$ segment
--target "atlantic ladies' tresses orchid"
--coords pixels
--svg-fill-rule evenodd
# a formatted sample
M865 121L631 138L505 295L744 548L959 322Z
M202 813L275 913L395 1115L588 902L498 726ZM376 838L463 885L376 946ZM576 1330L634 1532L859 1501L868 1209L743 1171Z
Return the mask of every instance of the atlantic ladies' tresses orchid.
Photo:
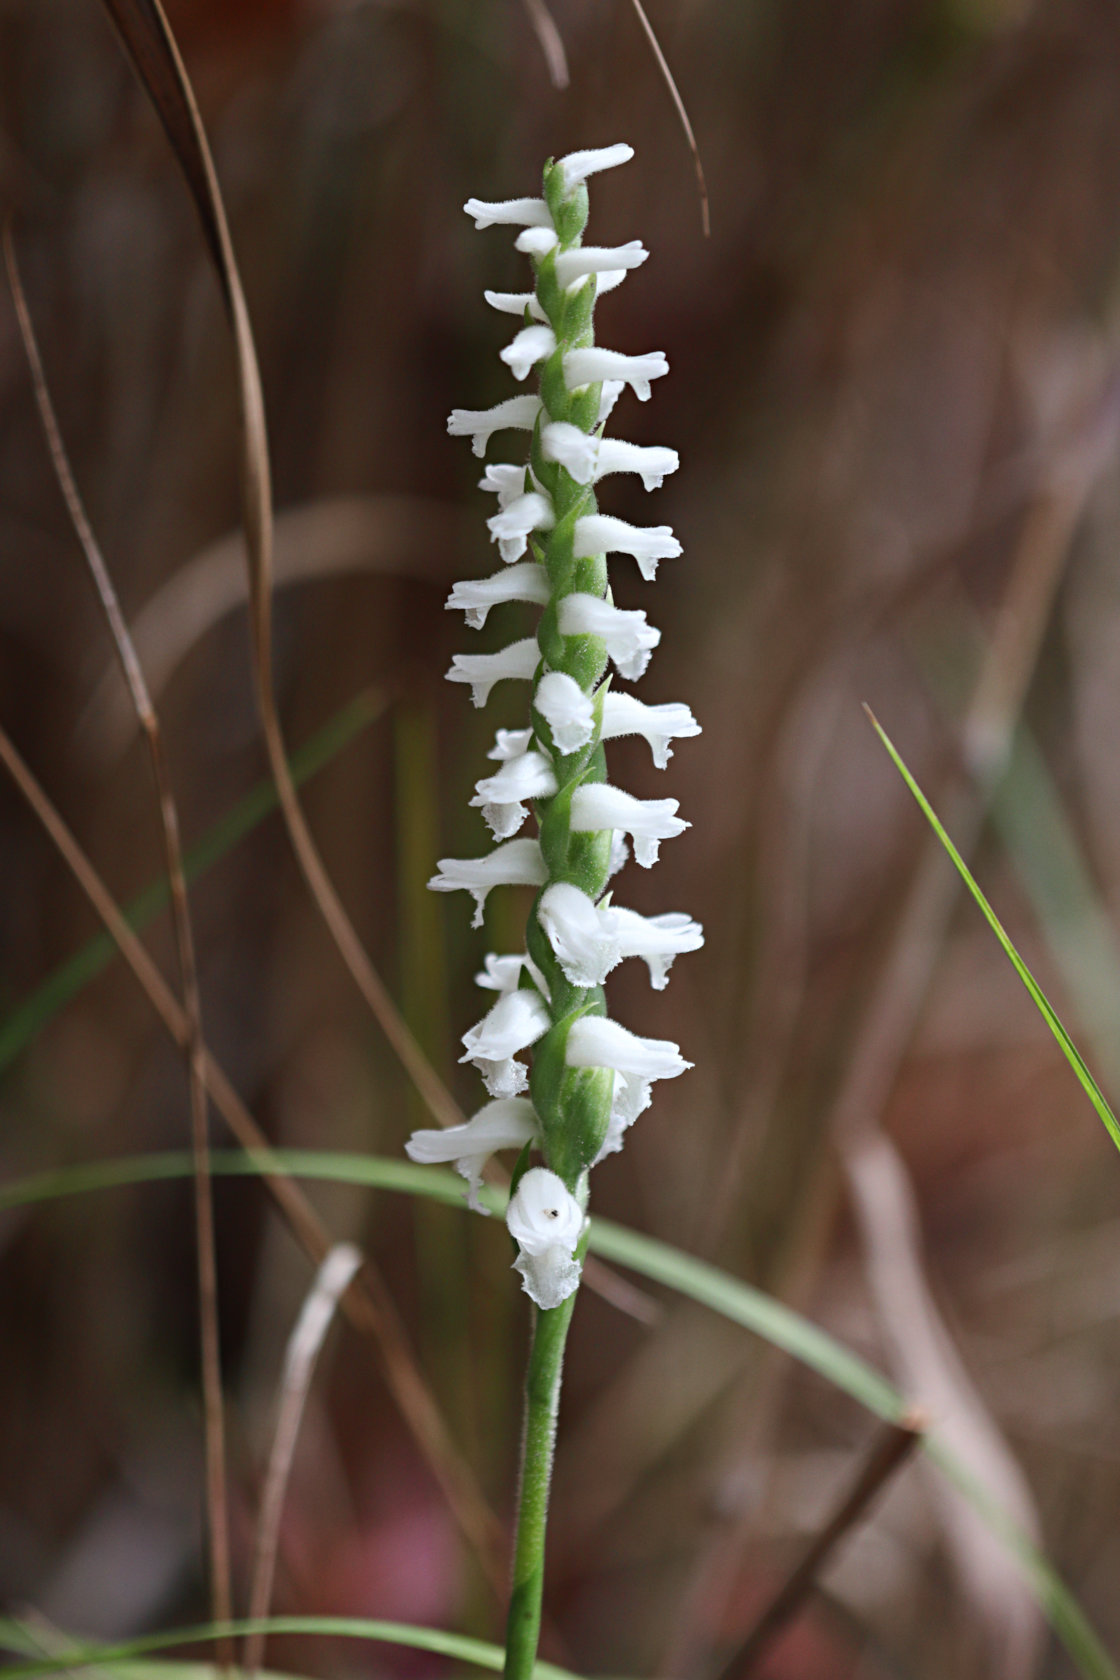
M551 1027L551 1019L546 1005L535 989L522 988L503 994L483 1019L462 1037L465 1053L459 1061L472 1063L479 1071L491 1097L515 1096L526 1087L528 1076L526 1067L515 1059L519 1052L534 1044Z
M539 660L539 651L535 638L524 638L493 654L454 655L451 669L446 673L448 681L465 683L471 686L473 704L477 707L484 707L495 683L504 679L531 680L536 670Z
M639 800L623 790L606 783L586 783L574 791L571 803L571 822L573 831L591 832L611 828L630 834L633 843L636 862L647 869L657 862L660 842L683 833L691 824L675 816L680 802L674 800Z
M547 1310L560 1305L578 1286L580 1266L574 1255L585 1224L584 1212L558 1175L546 1168L534 1166L524 1174L507 1210L506 1223L520 1250L513 1267L522 1275L523 1287L537 1305Z
M486 856L476 859L440 859L437 865L439 873L428 882L429 889L446 892L461 889L469 891L476 901L476 910L471 926L482 927L485 898L494 887L502 885L543 886L548 878L539 842L535 839L515 839L507 842Z
M686 830L675 799L642 800L606 780L601 743L626 735L643 735L657 767L667 765L673 740L700 733L684 703L645 704L609 686L607 660L627 682L643 678L662 633L641 612L613 605L604 558L630 554L647 581L682 548L669 525L640 527L599 511L594 487L614 473L635 473L653 491L679 466L675 450L603 436L603 428L627 390L644 402L669 366L663 353L623 354L594 344L594 303L648 259L644 245L583 246L588 179L631 158L631 147L620 144L571 154L546 168L543 197L466 203L476 225L516 227L515 245L535 266L533 292L486 292L487 302L519 323L499 357L519 382L539 369L541 394L517 395L484 411L454 410L447 427L484 457L492 434L504 430L532 432L524 463L500 461L488 465L479 485L499 502L487 525L505 566L496 576L456 584L447 601L477 630L509 603L543 608L539 632L492 653L456 655L447 677L470 687L474 704L485 705L496 682L513 678L533 684L525 727L499 730L489 756L498 768L478 780L473 798L499 845L484 859L442 859L431 887L471 893L479 926L489 890L507 884L539 888L522 954L488 954L477 982L496 999L483 1019L464 1035L465 1060L479 1069L493 1100L463 1127L416 1133L408 1146L414 1160L454 1160L468 1180L473 1205L483 1162L492 1148L534 1146L548 1163L522 1173L506 1220L520 1250L515 1265L532 1300L546 1312L566 1301L579 1282L587 1170L621 1145L627 1128L648 1105L654 1080L679 1076L690 1066L671 1041L641 1038L602 1015L602 982L623 959L639 957L659 990L675 957L703 944L700 925L679 911L646 917L613 902L606 884L628 859L627 834L642 867L655 862L660 842ZM514 838L533 807L541 839Z
M510 1148L521 1150L526 1144L540 1142L539 1125L531 1100L515 1096L490 1101L467 1122L444 1129L424 1129L414 1132L404 1147L412 1161L427 1164L452 1163L468 1183L467 1198L469 1207L483 1214L488 1213L479 1200L482 1171L489 1157L500 1150Z
M468 627L482 629L492 606L513 601L544 605L549 600L549 585L544 568L536 562L527 561L509 566L488 578L477 580L461 580L455 584L445 604L448 609L463 610Z
M563 598L558 611L558 625L562 635L592 635L603 639L609 657L622 677L632 681L639 679L648 667L653 650L660 642L662 632L647 623L645 612L641 610L625 611L598 597L583 593L573 593Z
M479 780L471 806L479 807L496 840L507 840L520 829L528 814L526 802L550 797L557 792L557 781L551 759L539 751L527 751L506 761L494 775Z

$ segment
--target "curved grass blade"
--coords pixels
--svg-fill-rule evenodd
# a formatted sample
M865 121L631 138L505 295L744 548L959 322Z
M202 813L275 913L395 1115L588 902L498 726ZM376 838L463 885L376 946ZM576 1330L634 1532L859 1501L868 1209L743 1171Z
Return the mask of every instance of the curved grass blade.
M1116 1147L1120 1150L1120 1123L1055 1010L1017 950L932 807L892 742L869 708L865 707L868 718L914 798L963 880L1055 1038Z
M905 1398L879 1372L796 1312L717 1268L657 1240L596 1216L591 1222L590 1251L677 1291L782 1349L881 1418L898 1423L908 1414L916 1397ZM1069 1589L1030 1539L1020 1531L977 1478L939 1440L934 1429L926 1435L923 1449L966 1497L1020 1565L1046 1617L1085 1680L1120 1680L1120 1674ZM359 1184L465 1206L462 1180L453 1173L400 1160L330 1152L276 1150L269 1158L292 1177ZM179 1152L84 1164L34 1175L0 1186L0 1209L26 1206L71 1194L188 1175L192 1167L189 1153ZM259 1171L250 1157L238 1151L214 1151L211 1171L251 1177ZM481 1199L492 1212L502 1214L507 1197L503 1190L483 1185Z
M69 1645L56 1656L4 1665L6 1680L65 1672L69 1674L82 1667L114 1665L176 1646L257 1636L290 1635L315 1635L400 1645L456 1659L475 1667L497 1672L503 1668L503 1648L478 1639L437 1629L387 1621L329 1616L282 1616L199 1626L143 1637L113 1645ZM204 1673L213 1676L212 1665L166 1662L139 1665L135 1680L142 1674L159 1675L168 1680L192 1680ZM29 1640L19 1623L0 1621L0 1648L25 1651ZM570 1671L544 1662L536 1663L536 1680L577 1680Z

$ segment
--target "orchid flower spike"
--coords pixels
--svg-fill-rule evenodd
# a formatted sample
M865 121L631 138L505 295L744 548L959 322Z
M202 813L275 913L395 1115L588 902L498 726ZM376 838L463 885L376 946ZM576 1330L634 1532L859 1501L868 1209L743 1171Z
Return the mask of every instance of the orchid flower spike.
M622 610L612 601L608 557L630 555L649 582L661 561L681 555L681 544L668 524L634 525L598 508L597 486L617 473L635 474L652 493L679 467L676 450L604 435L619 400L646 400L669 369L664 353L624 354L595 343L595 305L645 263L649 254L637 238L614 245L584 245L589 180L630 160L633 148L621 143L571 153L545 167L541 196L465 204L477 227L503 229L532 267L532 290L485 293L488 304L517 323L512 339L497 354L514 381L535 386L483 410L454 409L447 427L483 457L495 432L532 434L524 446L487 465L479 487L498 500L486 523L504 565L492 576L456 582L447 601L476 630L512 610L541 609L537 631L489 652L456 654L447 678L468 687L475 706L486 704L495 685L511 679L532 685L520 725L498 730L472 800L498 844L483 858L440 860L432 888L471 893L480 927L488 893L505 885L535 892L522 953L488 953L477 979L491 1007L463 1037L464 1061L478 1069L491 1100L469 1121L444 1132L418 1130L406 1146L413 1160L455 1162L476 1208L482 1165L497 1148L533 1149L543 1163L519 1169L506 1220L519 1248L515 1267L538 1310L552 1312L578 1288L590 1168L622 1145L628 1128L650 1103L655 1081L679 1077L689 1066L675 1043L633 1034L603 1014L603 983L618 964L635 956L646 963L653 988L664 988L674 959L703 946L703 929L681 910L645 916L614 903L607 884L630 856L647 869L657 860L659 844L688 830L675 799L640 799L605 778L602 744L626 735L642 735L658 768L667 767L672 742L700 734L699 725L684 702L640 702L611 683L644 679L662 635L642 610ZM538 838L520 834L535 817Z

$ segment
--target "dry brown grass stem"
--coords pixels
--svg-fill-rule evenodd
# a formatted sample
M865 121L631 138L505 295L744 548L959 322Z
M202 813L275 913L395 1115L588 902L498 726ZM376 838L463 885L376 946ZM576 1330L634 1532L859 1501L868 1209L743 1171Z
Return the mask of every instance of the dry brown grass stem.
M706 180L698 145L688 113L664 53L641 0L632 0L633 7L648 41L677 113L693 159L700 205L703 235L710 238L710 208Z
M248 1612L250 1621L262 1621L269 1613L282 1510L296 1444L319 1354L340 1301L362 1262L361 1252L348 1242L333 1246L321 1264L288 1342L280 1388L275 1432L262 1495ZM247 1637L242 1668L249 1680L254 1680L263 1658L266 1636L258 1630Z
M10 222L4 224L2 240L7 274L41 423L58 483L105 617L149 753L166 865L184 1016L192 1152L205 1456L205 1486L212 1614L214 1621L228 1623L233 1613L217 1277L212 1190L210 1181L207 1098L203 1070L203 1028L194 939L188 902L178 815L161 728L109 572L81 498L57 420L18 267ZM233 1653L227 1640L218 1646L219 1666L228 1670Z
M922 1441L928 1423L923 1414L914 1411L898 1422L884 1424L876 1431L853 1480L800 1559L756 1621L750 1632L721 1672L717 1680L743 1680L755 1670L777 1637L802 1608L818 1577L848 1534L862 1521L890 1481L907 1464Z
M461 1457L413 1357L394 1302L378 1269L368 1258L341 1303L351 1325L378 1341L387 1383L464 1536L475 1551L496 1593L504 1593L506 1581L501 1528L486 1502L468 1465ZM185 1048L189 1028L185 1012L86 855L4 731L0 727L0 762L53 842L176 1043ZM296 1237L314 1264L319 1265L336 1242L303 1192L276 1161L265 1136L218 1063L203 1046L203 1073L209 1097L253 1160Z
M553 87L561 91L569 86L570 78L566 53L557 25L543 0L524 0L524 5L529 21L543 53Z

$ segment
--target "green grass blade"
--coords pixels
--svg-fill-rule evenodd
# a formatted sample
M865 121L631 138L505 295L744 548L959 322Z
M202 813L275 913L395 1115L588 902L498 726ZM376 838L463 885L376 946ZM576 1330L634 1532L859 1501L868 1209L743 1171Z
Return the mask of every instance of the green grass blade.
M64 1672L72 1674L76 1668L111 1665L188 1644L244 1637L258 1632L268 1635L317 1635L400 1645L455 1659L483 1669L500 1672L505 1657L502 1648L488 1642L443 1630L387 1621L329 1616L283 1616L200 1626L146 1636L112 1645L67 1644L65 1650L53 1656L4 1665L5 1680ZM29 1631L19 1623L0 1621L0 1648L26 1651ZM213 1677L212 1665L166 1663L143 1665L150 1672L160 1671L170 1680L204 1672ZM570 1671L539 1661L534 1674L541 1680L576 1680Z
M892 742L870 710L866 708L872 725L941 844L949 856L1063 1052L1116 1147L1120 1150L1120 1124L1060 1018L1017 950L933 809Z
M794 1311L721 1270L661 1242L596 1216L591 1224L590 1251L681 1293L777 1346L883 1419L897 1420L909 1409L906 1399L879 1372ZM934 1430L924 1440L928 1455L974 1507L1020 1565L1044 1614L1085 1680L1120 1680L1117 1670L1070 1591L1031 1540L1011 1520L964 1463L941 1444ZM269 1166L301 1179L343 1182L428 1197L465 1207L463 1182L455 1173L400 1160L349 1154L278 1149L269 1153ZM0 1185L0 1209L26 1206L63 1196L122 1185L189 1176L193 1163L187 1151L64 1167ZM210 1162L212 1173L251 1176L260 1172L259 1161L239 1151L215 1151ZM504 1211L506 1193L484 1185L481 1198L494 1214Z
M106 968L116 955L116 945L108 934L98 934L59 967L0 1024L0 1071L7 1067L51 1018ZM291 758L291 771L298 786L331 762L359 733L373 723L385 708L386 700L377 691L367 690L350 701ZM252 831L276 808L278 801L273 781L265 779L238 802L183 859L188 883L202 875ZM145 888L124 911L127 919L136 931L146 927L168 903L168 885L162 877Z

